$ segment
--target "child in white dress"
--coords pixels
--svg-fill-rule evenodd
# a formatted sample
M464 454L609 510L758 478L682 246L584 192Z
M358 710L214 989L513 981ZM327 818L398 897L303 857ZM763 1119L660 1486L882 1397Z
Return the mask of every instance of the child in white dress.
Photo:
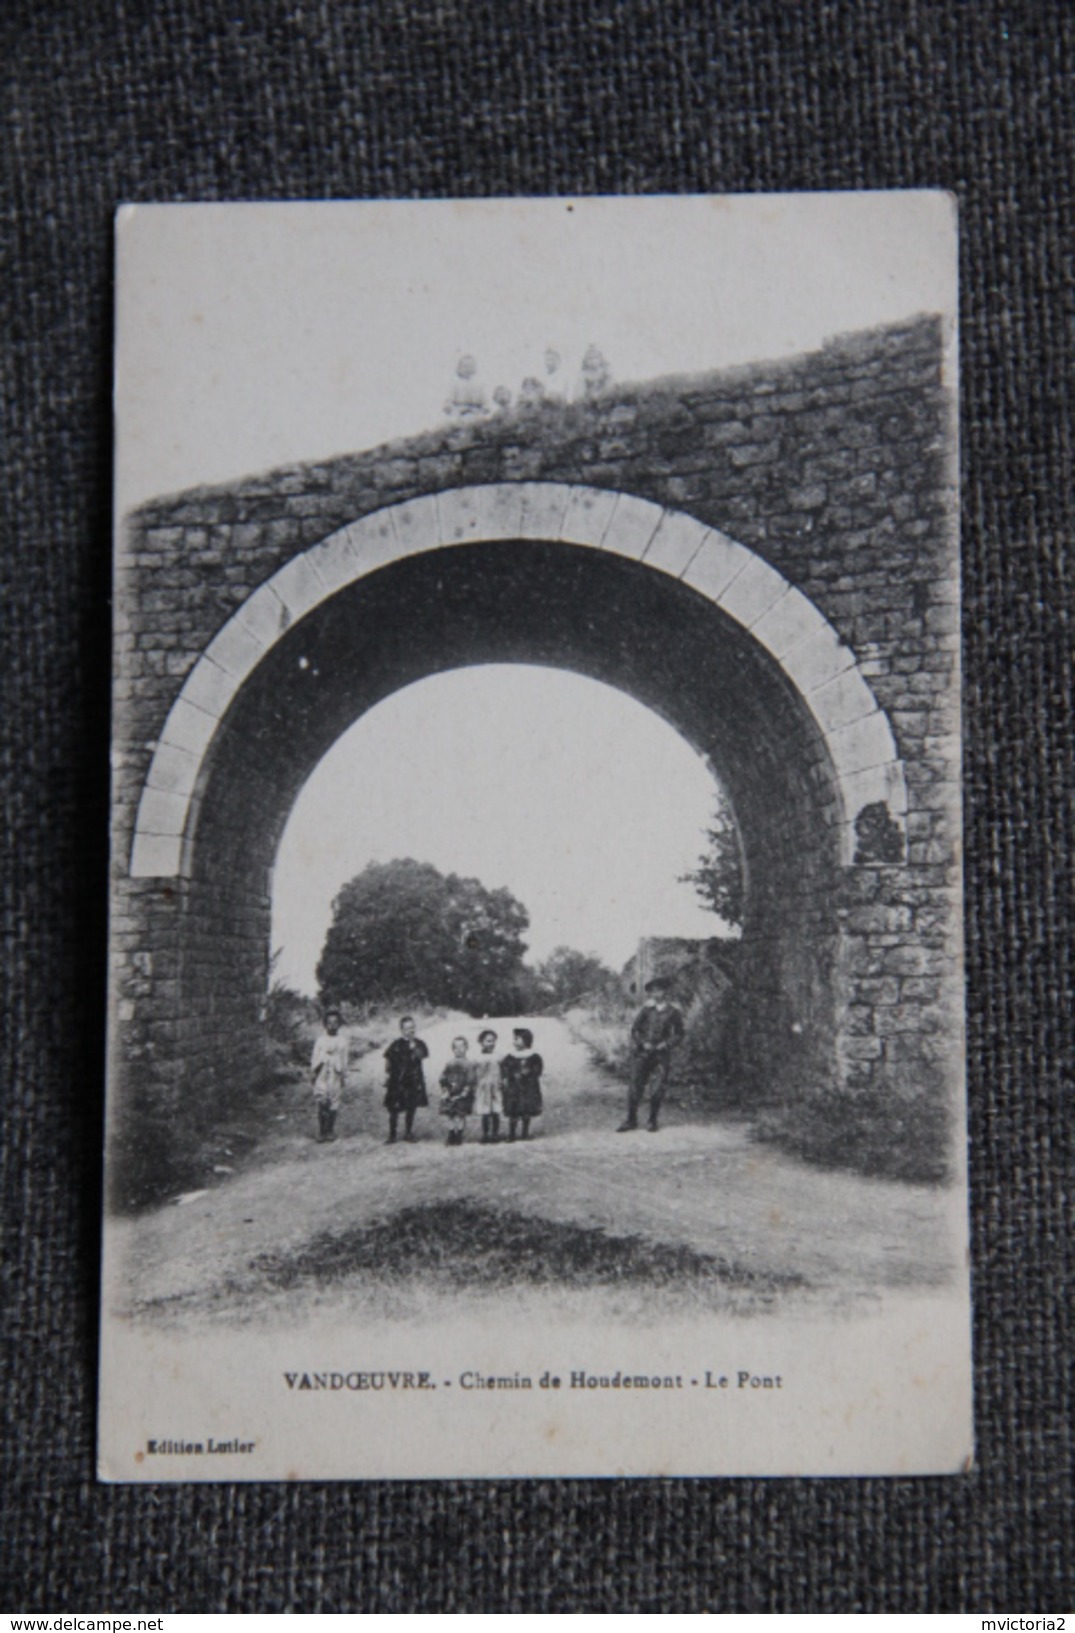
M349 1049L349 1039L346 1031L341 1031L341 1012L331 1006L324 1013L324 1028L315 1041L311 1062L312 1087L318 1116L318 1131L316 1137L319 1143L336 1140L335 1126L345 1083Z
M481 1118L481 1144L496 1143L499 1137L500 1116L503 1109L501 1086L501 1068L495 1057L497 1033L488 1027L479 1034L480 1055L473 1064L475 1083L474 1110Z

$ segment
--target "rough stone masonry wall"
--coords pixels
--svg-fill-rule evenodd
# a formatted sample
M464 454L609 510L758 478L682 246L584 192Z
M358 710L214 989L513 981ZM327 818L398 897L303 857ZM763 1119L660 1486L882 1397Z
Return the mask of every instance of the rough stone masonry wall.
M223 1060L248 1021L253 994L220 994L215 1013L185 1018L159 1002L177 982L176 923L188 882L128 881L126 863L137 804L155 742L184 677L217 630L255 588L295 553L372 510L439 489L478 483L537 479L607 486L689 512L754 549L808 596L851 646L891 722L908 779L908 848L903 864L873 862L845 870L836 904L841 926L837 959L839 1060L845 1083L858 1088L940 1078L959 1026L958 858L956 848L958 589L953 544L951 399L941 380L941 325L928 316L907 325L841 339L801 359L637 387L613 386L595 403L518 410L331 461L280 470L224 488L198 490L145 505L130 519L117 596L115 826L117 1013L126 1054L154 1056L157 1074L178 1092L195 1034ZM261 936L263 982L269 903L263 892L241 893L229 906L234 933Z

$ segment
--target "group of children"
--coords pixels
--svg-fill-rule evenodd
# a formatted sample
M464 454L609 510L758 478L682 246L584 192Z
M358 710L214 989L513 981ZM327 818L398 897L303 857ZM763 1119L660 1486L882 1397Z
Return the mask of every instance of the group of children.
M458 1035L451 1044L452 1054L440 1076L440 1112L448 1121L447 1145L462 1145L468 1115L481 1116L481 1144L498 1142L502 1116L507 1122L507 1141L530 1138L530 1121L543 1111L541 1084L543 1061L533 1048L533 1034L527 1027L514 1029L512 1051L496 1059L497 1033L488 1027L479 1032L479 1056L470 1059L468 1039ZM404 1016L400 1022L400 1034L385 1051L386 1077L384 1104L390 1121L386 1144L395 1144L403 1117L403 1139L413 1143L415 1112L428 1104L424 1065L429 1056L428 1045L418 1036L414 1017ZM316 1040L311 1065L313 1092L318 1113L318 1141L334 1140L335 1125L346 1074L349 1041L340 1031L341 1013L330 1007L324 1014L324 1030Z
M508 1123L507 1140L529 1139L531 1118L540 1115L543 1109L541 1086L543 1061L533 1048L533 1033L525 1027L513 1031L513 1050L498 1061L495 1054L498 1037L494 1029L486 1028L478 1036L480 1055L472 1061L468 1057L468 1040L460 1035L452 1041L452 1057L440 1075L441 1113L449 1120L448 1145L462 1145L467 1117L473 1112L481 1117L481 1144L497 1143L502 1115Z

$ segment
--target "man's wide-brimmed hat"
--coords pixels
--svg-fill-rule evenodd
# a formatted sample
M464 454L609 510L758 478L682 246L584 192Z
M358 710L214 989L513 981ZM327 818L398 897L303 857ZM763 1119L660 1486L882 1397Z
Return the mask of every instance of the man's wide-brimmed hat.
M653 978L645 983L644 989L647 993L652 992L660 992L667 991L673 984L671 979L667 977L659 976Z

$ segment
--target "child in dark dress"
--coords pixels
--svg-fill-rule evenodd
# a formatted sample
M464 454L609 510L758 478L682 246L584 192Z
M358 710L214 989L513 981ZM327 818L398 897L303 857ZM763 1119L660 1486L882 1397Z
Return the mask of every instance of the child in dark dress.
M390 1144L396 1141L399 1115L403 1113L405 1121L405 1139L413 1143L417 1138L413 1131L415 1111L428 1103L424 1077L423 1062L429 1055L428 1045L416 1035L416 1024L412 1016L404 1016L400 1022L401 1036L395 1039L385 1052L386 1070L386 1084L384 1104L389 1114L389 1133L386 1143Z
M525 1027L513 1031L513 1050L501 1061L502 1096L504 1113L508 1120L508 1140L514 1141L521 1124L521 1139L529 1139L529 1126L532 1118L542 1113L543 1105L540 1081L543 1069L542 1057L533 1050L533 1033Z

